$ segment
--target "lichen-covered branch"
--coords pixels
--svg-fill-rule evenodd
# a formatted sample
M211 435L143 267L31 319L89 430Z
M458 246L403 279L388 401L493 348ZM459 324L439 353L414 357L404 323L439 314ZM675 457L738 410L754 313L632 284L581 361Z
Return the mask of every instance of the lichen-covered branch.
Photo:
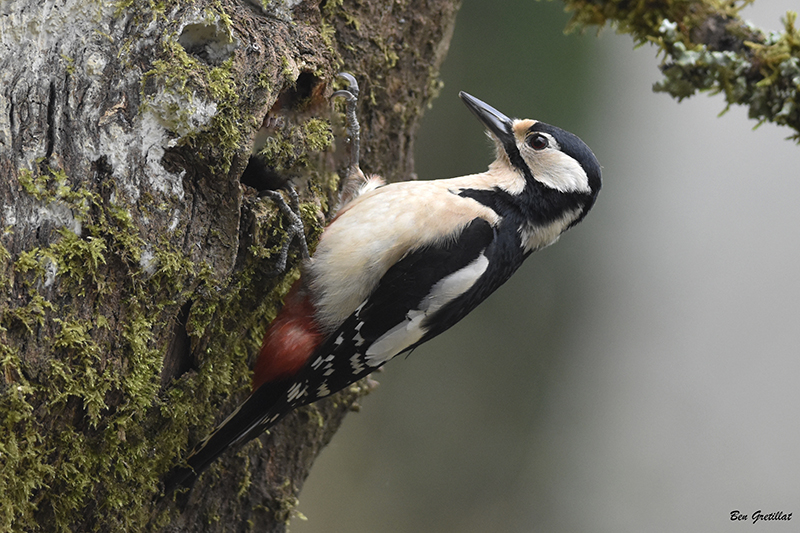
M761 122L767 121L788 126L794 130L793 138L800 141L800 32L795 25L796 13L789 12L785 15L783 32L764 33L740 17L740 10L754 0L640 0L636 1L608 0L565 0L567 9L573 13L570 28L611 25L620 32L630 34L637 43L654 43L665 57L661 66L664 79L655 84L654 90L668 93L680 100L702 90L725 94L727 105L746 105L749 109L749 116Z

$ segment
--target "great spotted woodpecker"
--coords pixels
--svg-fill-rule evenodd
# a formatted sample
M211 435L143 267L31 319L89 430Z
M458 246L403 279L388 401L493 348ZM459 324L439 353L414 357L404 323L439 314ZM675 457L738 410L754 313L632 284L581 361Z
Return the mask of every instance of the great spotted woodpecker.
M488 129L496 148L496 158L487 171L457 178L384 184L375 179L367 180L355 198L342 207L320 238L314 257L304 262L302 276L287 295L283 309L269 327L255 367L252 394L168 476L167 490L190 483L226 449L255 437L278 422L293 409L325 397L366 376L400 353L409 351L451 327L505 282L531 253L555 242L563 232L580 222L590 210L601 187L601 168L590 148L574 134L539 121L511 119L475 97L461 91L460 98ZM355 110L357 86L350 76L350 90L333 93L348 98L349 134L357 141ZM353 172L359 174L356 149Z

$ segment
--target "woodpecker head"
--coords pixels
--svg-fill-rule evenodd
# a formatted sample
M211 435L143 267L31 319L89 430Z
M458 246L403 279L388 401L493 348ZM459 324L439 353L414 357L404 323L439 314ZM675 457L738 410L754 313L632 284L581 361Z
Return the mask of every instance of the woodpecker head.
M577 136L559 128L539 121L511 119L488 104L462 91L459 95L466 105L488 129L497 145L498 158L495 164L509 167L514 171L523 175L526 183L532 186L537 185L569 196L582 198L583 215L592 206L601 186L601 172L599 163L590 148Z

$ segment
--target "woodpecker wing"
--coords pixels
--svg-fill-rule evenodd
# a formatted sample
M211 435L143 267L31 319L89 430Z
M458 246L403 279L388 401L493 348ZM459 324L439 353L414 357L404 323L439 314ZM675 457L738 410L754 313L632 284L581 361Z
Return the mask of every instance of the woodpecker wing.
M524 258L514 231L505 235L483 218L477 218L472 221L453 238L409 252L386 272L370 295L318 349L297 376L281 402L272 412L284 412L332 394L372 372L394 356L412 349L449 328L462 318L507 279ZM497 254L506 254L508 260L497 263Z
M386 272L371 295L355 313L356 328L363 342L363 355L367 364L373 367L379 366L396 355L426 340L426 335L435 321L436 314L447 304L467 293L487 270L489 262L487 252L495 238L494 228L483 218L475 218L456 237L412 251ZM349 323L340 330L346 335Z

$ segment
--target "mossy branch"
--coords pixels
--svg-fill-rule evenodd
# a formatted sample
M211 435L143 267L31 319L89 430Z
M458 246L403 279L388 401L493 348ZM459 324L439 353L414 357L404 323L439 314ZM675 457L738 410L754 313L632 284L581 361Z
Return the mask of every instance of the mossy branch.
M740 17L741 9L754 0L662 0L658 1L644 0L631 1L615 0L565 0L566 8L574 15L568 28L578 29L609 24L619 32L630 34L638 44L655 43L664 57L660 68L665 78L654 85L655 91L668 93L680 100L701 91L725 94L727 108L733 105L748 105L750 117L762 123L769 121L795 129L792 139L800 142L800 33L795 25L797 14L792 12L785 14L783 32L765 33Z

